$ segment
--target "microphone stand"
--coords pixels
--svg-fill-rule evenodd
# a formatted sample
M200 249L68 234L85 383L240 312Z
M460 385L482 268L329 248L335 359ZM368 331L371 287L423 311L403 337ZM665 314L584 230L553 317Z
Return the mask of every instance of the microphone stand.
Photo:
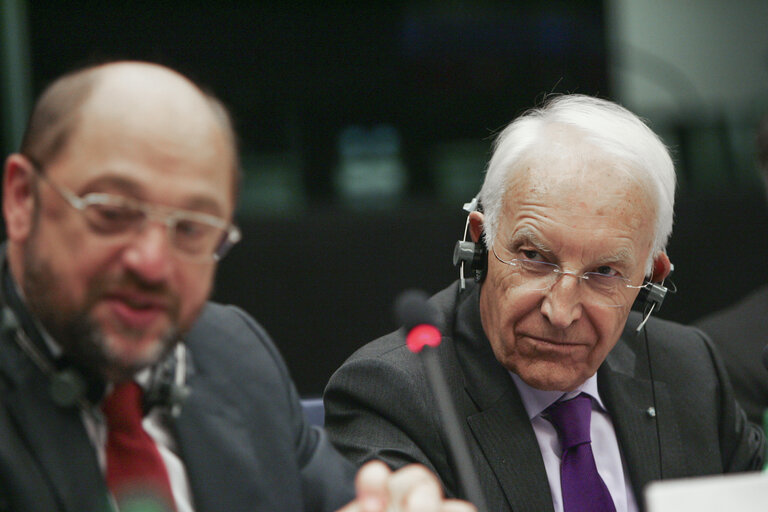
M479 512L486 511L484 498L478 477L475 471L468 445L461 428L457 413L449 393L447 383L441 367L436 348L430 347L424 347L419 354L442 420L446 429L449 450L460 485L464 492L465 497L476 506Z
M420 358L433 396L437 405L439 415L446 429L448 450L460 487L464 493L464 497L476 506L479 512L486 511L484 496L474 466L467 442L461 427L461 421L454 406L437 352L442 338L440 331L436 326L438 313L435 307L429 303L425 293L413 290L403 293L396 302L395 309L397 320L406 330L406 341L408 348Z

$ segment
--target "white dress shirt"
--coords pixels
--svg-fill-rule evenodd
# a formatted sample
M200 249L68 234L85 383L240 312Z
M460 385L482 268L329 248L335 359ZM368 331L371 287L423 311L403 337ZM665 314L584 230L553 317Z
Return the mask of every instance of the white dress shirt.
M598 472L609 490L617 512L638 512L638 508L612 422L598 393L597 376L592 376L578 389L567 393L556 391L543 391L529 387L517 374L510 373L519 392L536 436L544 462L553 502L555 512L563 512L562 492L560 478L561 447L557 432L552 424L542 417L541 413L552 404L562 398L571 399L582 392L592 397L592 410L590 428L592 447Z
M154 441L157 447L167 471L177 512L194 512L188 478L184 464L178 454L177 444L168 423L167 411L155 406L142 421L142 426ZM99 407L93 407L89 410L81 409L81 414L90 439L96 449L98 460L102 473L106 473L106 458L107 424ZM149 370L145 370L136 375L135 381L145 390L149 380Z
M194 512L188 478L184 464L178 454L178 447L169 424L167 410L155 407L142 419L142 426L154 441L157 447L167 471L177 512ZM81 416L90 440L96 451L98 462L102 473L106 474L106 455L107 427L105 419L99 407L95 405L81 407ZM37 326L54 358L60 357L62 353L61 347L57 344L39 322ZM136 374L135 381L146 391L150 378L150 370L146 369Z
M167 411L156 407L148 415L143 418L142 425L144 429L154 441L157 447L167 471L177 512L194 512L188 478L185 467L178 453L178 447L169 424ZM107 428L105 419L100 409L97 405L80 406L80 413L90 440L96 451L97 459L102 473L106 475L106 454ZM60 358L63 354L62 348L53 338L37 319L33 318L36 327L41 334L54 360ZM146 392L150 379L150 370L146 369L136 374L135 380ZM26 303L26 299L18 286L14 283L15 290L22 301Z

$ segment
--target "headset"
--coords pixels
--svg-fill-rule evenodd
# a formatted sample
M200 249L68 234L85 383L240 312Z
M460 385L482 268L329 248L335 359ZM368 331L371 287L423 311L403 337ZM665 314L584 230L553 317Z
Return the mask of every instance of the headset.
M73 364L66 362L55 361L44 347L42 337L35 323L23 306L18 306L20 313L15 312L11 306L3 301L0 311L0 336L7 339L12 339L25 355L48 379L48 386L50 398L58 407L67 408L75 406L87 411L102 399L106 389L106 385L103 380L83 371ZM177 343L173 351L151 369L149 384L144 396L143 410L145 415L154 407L166 407L174 418L181 413L181 407L189 392L186 382L187 373L189 368L186 349L184 343ZM10 303L16 298L12 292L7 294Z
M453 254L453 265L459 267L460 283L460 292L466 288L465 271L471 272L476 282L483 282L487 271L488 251L486 246L481 236L478 242L474 242L468 239L470 222L470 215L468 215L466 220L463 238L456 243ZM463 204L463 210L470 214L475 211L482 212L482 208L476 195L470 202Z
M478 242L473 242L468 238L470 222L469 214L466 220L463 238L456 243L453 254L453 265L459 267L460 292L466 288L466 275L470 272L476 282L482 282L485 278L487 272L488 258L488 250L482 236ZM658 312L668 292L675 293L676 289L672 283L672 290L662 283L648 282L644 284L631 308L643 312L643 320L636 329L639 333L653 312ZM463 210L470 214L475 211L482 212L482 207L477 196L463 206Z
M648 365L648 372L653 406L647 409L646 414L655 420L656 436L658 447L660 476L663 480L662 445L657 414L655 384L651 361L651 354L647 331L644 327L653 312L658 312L668 292L676 293L677 289L674 283L670 281L671 289L664 285L664 281L657 283L649 281L643 284L631 308L641 311L643 316L641 321L635 329L635 337L639 339L641 331L644 335L644 344ZM482 282L487 274L488 251L482 237L475 243L468 239L470 218L468 214L465 226L463 238L456 243L453 255L454 266L458 266L460 282L459 294L466 288L465 275L467 271L472 273L475 281ZM469 214L475 211L482 211L482 207L477 196L463 205L463 209ZM670 272L675 269L672 265Z

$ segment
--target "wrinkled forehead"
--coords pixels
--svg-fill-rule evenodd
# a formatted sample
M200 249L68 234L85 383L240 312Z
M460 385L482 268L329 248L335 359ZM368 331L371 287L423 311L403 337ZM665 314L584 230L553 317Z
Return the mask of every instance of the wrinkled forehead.
M649 253L653 239L655 220L654 204L645 188L627 173L615 168L610 159L590 157L575 158L545 157L529 164L512 178L503 202L499 236L503 243L516 245L521 237L535 246L540 246L548 251L566 254L575 251L587 258L608 256L625 261L642 263Z
M601 215L626 213L655 220L656 208L648 185L622 163L609 156L588 151L580 151L539 153L520 162L520 169L511 176L504 199L504 209L526 202L568 208L585 215Z

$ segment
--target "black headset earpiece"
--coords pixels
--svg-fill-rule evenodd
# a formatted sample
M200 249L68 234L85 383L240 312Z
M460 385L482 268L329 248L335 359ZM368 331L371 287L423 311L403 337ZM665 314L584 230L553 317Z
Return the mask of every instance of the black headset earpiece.
M53 402L60 407L83 406L89 402L96 403L103 395L105 387L101 379L88 375L62 358L54 360L35 321L23 303L12 280L8 269L4 261L0 273L0 335L9 340L13 340L22 351L48 378L49 393Z
M487 249L484 242L482 241L476 243L471 241L463 240L458 240L455 246L453 256L453 264L460 267L462 278L464 277L463 271L467 270L471 271L476 281L480 282L484 279L487 268Z
M188 362L185 344L178 343L175 347L173 352L162 361L153 367L149 386L144 398L144 411L146 415L152 408L157 406L167 408L173 417L177 417L180 413L183 404L190 392L186 384L186 378L188 370Z
M665 286L664 279L661 283L650 282L646 283L640 290L631 308L643 313L643 319L636 329L636 332L640 332L652 313L657 313L661 308L662 304L668 293L676 293L677 289L674 282L670 281L670 286ZM674 270L674 266L671 266L670 273Z
M77 405L83 400L95 393L89 393L89 388L83 375L74 368L69 367L56 371L52 372L49 378L49 392L52 399L55 404L60 407L69 407Z
M669 286L665 285L665 281L674 270L674 265L670 264L669 274L660 282L648 282L640 290L633 304L633 309L645 312L653 308L653 312L658 312L661 308L663 302L668 293L676 293L677 289L673 282L670 279Z
M642 288L641 288L633 305L633 308L641 311L645 311L653 306L654 313L659 311L669 289L662 284L652 282L647 284Z
M25 354L48 378L48 386L51 399L59 407L83 406L89 402L94 403L99 401L103 395L105 387L101 379L90 377L63 358L55 362L46 348L42 337L25 309L20 309L18 314L9 304L3 304L0 316L1 330L3 336L14 340L19 347Z
M8 305L4 305L0 313L0 335L13 338L26 355L48 378L49 393L52 400L57 406L64 408L77 406L82 407L97 404L103 397L106 387L103 380L90 376L65 360L54 362L42 347L38 346L39 341L34 341L23 327L16 314ZM172 415L178 416L181 405L189 393L186 383L187 364L185 347L181 343L176 345L175 350L153 369L148 389L145 395L144 409L146 414L153 406L168 407ZM40 336L36 332L32 336Z
M480 282L484 280L487 269L488 251L481 235L479 242L474 242L468 239L469 233L470 219L468 214L466 222L463 238L456 243L453 255L453 265L459 267L460 275L460 289L462 290L466 287L465 278L465 272L471 272L475 281ZM464 204L463 209L470 214L475 211L483 211L476 196L471 202Z

